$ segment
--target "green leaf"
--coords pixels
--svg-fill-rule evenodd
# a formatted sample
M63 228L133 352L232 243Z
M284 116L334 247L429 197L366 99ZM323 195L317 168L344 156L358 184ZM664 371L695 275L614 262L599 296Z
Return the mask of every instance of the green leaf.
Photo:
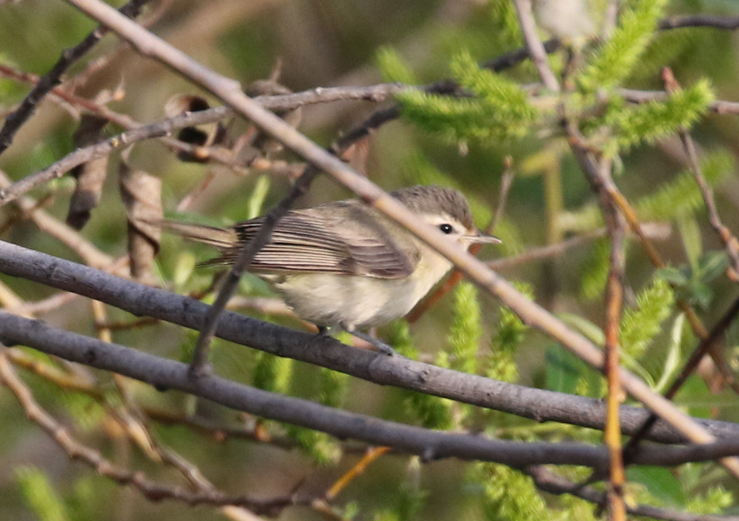
M627 476L628 480L643 484L648 490L650 494L664 504L678 508L684 506L686 499L680 482L668 469L661 467L640 466L627 468Z
M575 355L558 345L554 345L547 350L545 355L546 367L546 388L553 391L571 394L575 394L584 366L583 362Z

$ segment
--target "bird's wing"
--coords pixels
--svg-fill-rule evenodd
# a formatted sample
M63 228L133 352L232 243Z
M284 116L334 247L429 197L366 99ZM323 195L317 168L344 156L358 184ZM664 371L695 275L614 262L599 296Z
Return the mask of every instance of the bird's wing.
M358 206L347 209L339 216L328 217L311 209L291 211L280 220L274 230L270 242L258 253L248 270L257 273L333 273L347 275L361 275L379 278L394 279L410 276L418 262L418 251L414 248L401 248L388 232ZM238 253L239 247L254 237L264 221L263 216L233 226L239 238L238 247L222 248L222 256L205 263L211 265L231 264Z

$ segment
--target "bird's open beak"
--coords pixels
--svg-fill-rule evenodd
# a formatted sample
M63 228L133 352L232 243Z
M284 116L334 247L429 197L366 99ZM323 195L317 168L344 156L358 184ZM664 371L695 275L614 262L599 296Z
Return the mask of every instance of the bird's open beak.
M470 244L499 244L503 242L500 239L494 236L490 235L478 230L476 235L471 235L466 237Z

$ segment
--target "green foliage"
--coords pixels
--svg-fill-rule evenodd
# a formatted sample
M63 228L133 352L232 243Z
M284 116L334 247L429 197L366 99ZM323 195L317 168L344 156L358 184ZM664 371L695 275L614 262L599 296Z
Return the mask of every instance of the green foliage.
M662 221L675 219L681 216L691 214L704 206L702 195L691 172L686 170L681 172L672 180L662 184L654 193L641 197L633 204L640 221ZM558 217L558 226L562 231L577 232L590 231L603 225L603 218L599 207L591 202L576 211L562 212ZM717 150L705 154L700 161L700 167L705 178L710 186L716 186L728 178L735 169L735 160L726 150Z
M424 504L426 499L427 493L419 487L420 474L421 470L420 462L418 456L414 456L409 459L408 471L405 480L398 489L397 495L394 499L394 505L389 509L376 513L374 517L374 521L412 521L417 519Z
M454 357L450 367L456 370L472 374L476 372L478 363L477 358L480 339L482 335L481 315L477 289L471 282L463 281L458 284L455 294L454 316L448 340L451 346Z
M733 494L721 487L706 487L707 478L704 465L694 464L681 465L679 476L675 476L669 469L658 467L635 467L627 469L627 477L630 482L640 484L644 487L638 491L636 499L640 502L681 509L696 514L720 514L727 507L733 504Z
M450 429L454 424L450 400L440 398L412 391L402 391L406 411L411 418L415 418L423 427L437 429ZM407 322L403 320L396 320L393 325L393 329L390 336L390 342L399 354L413 358L418 358L418 352L413 344Z
M297 443L303 452L313 461L320 466L326 466L336 464L340 458L342 453L340 446L328 435L322 432L289 424L285 425L287 435Z
M659 138L673 134L683 127L688 128L704 114L715 98L714 94L707 80L701 80L691 87L675 91L664 101L655 101L635 106L627 106L623 100L616 99L611 103L603 122L608 126L613 134L613 139L612 143L622 150L627 150L631 147L641 142L652 143Z
M292 425L286 425L286 433L297 442L304 453L319 465L328 465L335 464L340 458L342 453L341 448L332 437L324 433L305 428ZM315 394L321 404L331 407L339 407L345 394L348 377L344 374L325 368L320 368L318 372L317 388ZM292 372L292 368L282 377L278 376L274 382L282 382L279 389L268 389L277 392L286 392ZM273 358L278 358L271 355L267 355Z
M716 514L720 513L726 508L734 504L734 497L732 493L719 486L720 487L712 487L706 492L702 494L692 494L687 502L685 507L687 511L699 514Z
M260 389L284 394L288 391L293 372L294 360L287 358L280 357L260 351L256 355L257 362L253 374L253 385Z
M523 340L525 333L529 329L513 311L506 306L501 306L501 315L499 324L495 333L492 338L491 353L488 359L488 367L486 374L491 378L507 382L514 382L518 380L518 369L514 357L516 351ZM528 284L516 281L515 287L529 298L533 300L533 288Z
M531 478L517 471L503 465L488 463L475 463L473 467L472 475L475 482L481 483L484 488L484 493L481 504L485 519L492 521L535 521L561 519L560 515L554 515L551 509L547 506L542 497L538 492Z
M635 361L641 359L652 340L661 330L662 323L667 319L673 310L674 296L671 288L663 279L657 278L651 285L641 291L637 297L636 307L628 309L624 312L620 327L620 341L623 354Z
M583 268L583 275L581 279L581 296L589 300L601 298L605 287L610 267L609 263L610 255L610 244L608 240L604 238L596 241L593 246L590 256Z
M25 502L28 507L40 521L68 521L70 518L68 514L67 509L61 497L55 492L49 479L43 472L33 467L19 467L15 472L15 478L20 488Z
M384 46L377 51L375 60L384 80L390 82L396 82L408 85L414 85L418 83L417 79L412 72L402 61L394 49Z
M402 115L423 129L436 134L451 142L469 140L479 142L483 144L514 137L521 137L527 134L538 113L529 103L527 93L517 84L488 70L481 69L468 53L462 53L452 62L452 69L455 77L463 87L472 91L477 96L473 98L453 98L430 94L420 91L408 91L397 96L403 107Z
M517 14L513 3L508 0L489 0L492 17L496 25L495 30L498 37L509 45L523 43L523 39L518 20Z
M616 86L628 76L651 40L667 0L633 0L625 3L619 18L619 25L610 39L603 43L578 79L579 86L586 91L592 92L599 89L609 89Z
M676 291L678 297L704 309L709 306L713 298L713 291L709 284L723 274L728 264L728 259L724 251L713 251L707 253L699 258L695 267L685 265L677 268L671 267L659 269L656 274L670 283Z
M341 406L346 391L348 380L348 375L340 372L325 368L319 369L319 388L318 392L320 403L327 406L337 408Z

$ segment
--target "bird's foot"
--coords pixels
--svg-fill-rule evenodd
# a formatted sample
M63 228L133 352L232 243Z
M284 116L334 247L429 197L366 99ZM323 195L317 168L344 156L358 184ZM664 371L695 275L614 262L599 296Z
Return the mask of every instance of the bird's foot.
M358 330L354 327L341 324L342 329L343 329L352 335L370 344L379 352L389 356L398 356L397 352L389 345L373 337Z

